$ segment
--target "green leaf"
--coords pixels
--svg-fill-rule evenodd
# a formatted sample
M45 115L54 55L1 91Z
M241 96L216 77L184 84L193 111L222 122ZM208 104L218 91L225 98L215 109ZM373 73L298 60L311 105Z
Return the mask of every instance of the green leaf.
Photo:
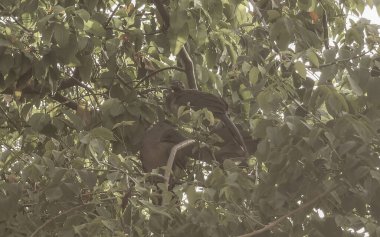
M102 37L106 35L106 32L102 25L98 22L94 20L89 20L85 22L85 25L84 30L89 33L99 37Z
M39 131L43 130L46 125L50 124L51 119L49 115L42 113L36 113L32 115L28 121L28 123L34 130Z
M249 72L249 80L252 85L254 85L258 82L260 70L256 67L252 67L250 71Z
M310 133L310 129L308 125L303 121L302 121L300 117L296 116L288 116L284 119L286 119L286 123L292 133L296 135L303 136L307 137Z
M211 126L213 126L215 123L215 121L213 113L206 109L203 109L204 113L205 113L205 117L207 120L208 121L209 121Z
M310 11L308 10L312 8L313 0L299 0L297 1L299 8L303 11Z
M236 51L232 44L225 42L227 44L225 45L228 53L229 54L231 63L234 64L236 63L237 59L238 56Z
M279 92L278 92L274 90L266 90L261 92L260 92L258 96L257 95L257 100L260 107L265 113L269 113L273 111L276 111L278 107L281 100L281 96L280 96Z
M83 19L78 16L74 16L73 19L73 23L76 29L79 30L83 30L84 28L84 23Z
M119 49L120 45L120 40L116 38L113 38L106 41L106 47L107 53L108 55L112 55L116 53Z
M172 31L171 32L169 35L171 35L169 40L170 44L170 49L173 54L173 55L177 55L179 53L183 46L187 41L189 34L188 26L186 23L183 27L176 32Z
M65 12L65 8L59 5L56 5L52 7L52 10L55 15L60 15L58 14L63 13Z
M119 226L119 222L118 222L115 220L101 220L101 223L108 229L113 232L115 232L115 230L117 230Z
M205 58L206 58L207 66L210 68L214 67L216 63L218 56L214 48L210 47L206 49Z
M30 13L34 13L38 8L38 5L39 1L37 0L27 0L29 1L25 1L20 5L22 6L20 6L22 10L26 13L26 12Z
M271 25L270 32L270 38L277 43L280 50L286 50L292 38L294 27L294 26L288 18L284 17L280 17Z
M152 123L154 122L157 117L156 111L154 110L149 106L145 104L144 104L140 107L141 111L141 115L140 113L141 118L143 118Z
M359 69L352 70L348 70L349 75L348 80L348 81L350 84L352 91L356 94L360 96L363 95L364 91L364 90L362 89L366 87L370 77L370 73L369 73L368 69L359 68Z
M8 40L0 38L0 46L2 46L9 47L11 44Z
M69 39L69 33L68 29L65 28L64 24L55 24L54 29L54 38L57 42L59 46L64 47L68 43Z
M141 202L144 206L148 208L154 213L162 215L166 217L167 217L172 220L173 219L170 214L165 211L165 209L159 206L157 206L157 207L151 204L151 203L144 200L140 200L139 202Z
M7 54L0 55L0 72L4 75L8 74L9 70L13 67L14 63L14 57L13 57L9 54L5 53ZM0 48L1 46L1 42L0 43ZM0 40L1 41L1 38Z
M279 13L277 10L268 10L267 12L269 19L268 17L269 21L273 22L271 21L273 21L280 17L281 17L280 11Z
M244 61L242 65L242 71L245 76L250 70L251 68L251 66L248 62Z
M380 185L380 172L377 170L371 170L370 173L371 177L374 178Z
M107 100L102 104L101 109L101 111L105 114L115 117L125 112L125 108L119 99L116 99L112 98ZM131 108L135 106L131 106L127 108L128 110L133 109ZM139 112L140 114L140 111Z
M348 105L344 97L340 94L335 91L333 91L331 90L328 96L326 102L325 100L327 111L334 117L338 117L336 116L342 115L343 112L347 112L349 108L348 109Z
M75 11L75 15L76 13L81 19L82 17L82 20L86 22L87 21L90 19L90 14L84 9L79 9Z
M84 125L84 121L82 120L81 119L78 115L74 114L72 111L68 110L62 110L63 112L69 119L73 124L76 129L79 130L83 129Z
M84 3L86 8L89 12L93 12L95 9L95 8L98 4L99 0L83 0Z
M95 173L85 170L77 170L78 174L81 179L82 183L84 183L85 184L87 188L92 189L96 185L97 181L97 177Z
M90 135L94 138L100 138L106 140L115 140L114 136L112 131L106 128L102 127L99 127L95 128L90 131Z
M253 96L251 92L251 89L247 88L244 84L241 84L239 89L239 93L242 99L245 101L249 100L253 98Z
M318 58L315 52L313 51L315 50L310 49L308 50L307 51L307 56L312 64L313 64L318 68L319 68L319 64L320 66Z
M135 121L123 121L119 123L117 123L115 124L112 129L113 131L115 128L127 126L131 126L135 124L137 122Z
M197 26L196 35L195 35L198 45L201 46L207 43L208 41L208 35L207 28L205 24L201 24Z
M297 61L298 62L295 62L294 66L297 73L304 79L306 79L306 76L307 74L305 65L301 62Z
M47 201L53 201L58 200L63 196L63 192L60 187L52 187L54 188L50 188L45 191L45 193Z
M80 62L80 66L78 67L80 78L81 80L86 82L90 81L93 67L93 61L91 55L85 55L79 58Z
M244 5L240 4L236 7L235 12L236 19L238 23L239 24L243 24L247 22L248 22L249 18L249 14L247 13L247 9Z
M376 105L379 105L380 103L380 92L379 94L380 88L380 79L378 78L374 78L370 80L368 84L368 100L372 103Z
M47 167L36 164L31 164L23 169L22 178L25 179L29 179L33 181L37 181L41 180L42 176L43 178L46 170L46 168Z

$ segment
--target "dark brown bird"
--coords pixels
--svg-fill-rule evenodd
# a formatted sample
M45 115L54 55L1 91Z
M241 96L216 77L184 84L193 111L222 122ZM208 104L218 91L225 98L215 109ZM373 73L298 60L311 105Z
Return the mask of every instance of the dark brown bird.
M144 172L150 172L154 169L166 165L170 154L170 152L173 146L187 139L179 133L173 126L166 122L160 122L148 130L144 136L142 140L141 148L140 153L140 157L142 164ZM181 167L185 167L186 161L186 157L185 153L188 152L187 148L179 151L176 155L175 164Z
M207 108L214 116L222 121L228 129L232 135L234 139L241 147L247 156L248 151L244 140L239 131L235 125L230 119L227 113L228 111L228 104L219 96L213 94L190 89L184 89L183 84L177 80L173 80L171 87L172 91L168 95L166 98L166 104L168 108L172 112L177 112L180 106L189 106L194 110L199 110L203 108Z
M151 172L152 170L166 165L169 157L170 152L173 146L187 139L187 138L180 133L173 125L167 122L159 122L151 127L145 134L142 140L140 156L144 172ZM245 154L241 147L234 140L229 130L226 126L218 126L213 132L219 136L224 141L218 142L214 145L221 148L214 153L207 147L198 147L198 149L194 149L198 145L194 144L182 149L177 152L175 160L175 165L183 169L186 165L188 158L192 157L209 163L215 160L223 165L224 159L237 158L243 158ZM238 128L241 134L243 135L245 143L249 145L248 150L252 155L256 150L259 139L253 139L248 132L246 132Z

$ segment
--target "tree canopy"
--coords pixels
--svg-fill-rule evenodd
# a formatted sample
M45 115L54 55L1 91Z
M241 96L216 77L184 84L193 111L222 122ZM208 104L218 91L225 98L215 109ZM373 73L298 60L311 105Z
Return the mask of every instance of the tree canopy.
M0 0L0 236L288 236L380 236L380 160L379 156L380 102L380 86L379 27L361 16L366 6L380 10L380 2L376 0L180 0ZM175 169L176 181L169 190L161 183L151 182L152 178L162 176L158 171L144 172L139 158L142 139L148 128L160 121L167 120L176 125L179 132L203 147L218 151L211 127L219 120L206 109L195 111L180 107L177 114L171 114L165 106L165 97L173 79L182 81L188 88L221 96L228 105L229 118L243 131L259 141L254 152L250 153L245 166L228 158L221 163L200 161L195 154L186 165L186 169ZM177 119L190 113L190 122ZM159 197L160 203L154 202Z

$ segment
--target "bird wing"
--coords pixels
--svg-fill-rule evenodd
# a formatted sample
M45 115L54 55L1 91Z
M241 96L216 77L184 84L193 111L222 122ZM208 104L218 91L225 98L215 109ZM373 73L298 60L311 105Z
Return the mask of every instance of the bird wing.
M214 113L223 113L227 112L228 108L227 104L221 97L208 93L195 90L184 90L174 93L175 101L176 102L173 102L179 105L188 105L195 110L200 110L198 109L206 108L210 111Z

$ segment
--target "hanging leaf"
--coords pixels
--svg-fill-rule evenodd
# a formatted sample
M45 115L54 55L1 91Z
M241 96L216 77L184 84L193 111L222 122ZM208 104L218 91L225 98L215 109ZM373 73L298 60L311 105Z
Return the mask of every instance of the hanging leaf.
M111 130L108 129L103 127L98 127L96 128L95 128L90 131L90 135L94 138L99 138L110 141L113 140L115 140L114 136Z
M99 37L102 37L106 35L106 32L102 25L98 22L94 20L89 20L87 21L86 21L84 26L85 26L84 30L89 33Z
M297 73L304 79L306 79L306 76L307 74L305 65L303 63L298 61L299 62L295 62L294 67Z

